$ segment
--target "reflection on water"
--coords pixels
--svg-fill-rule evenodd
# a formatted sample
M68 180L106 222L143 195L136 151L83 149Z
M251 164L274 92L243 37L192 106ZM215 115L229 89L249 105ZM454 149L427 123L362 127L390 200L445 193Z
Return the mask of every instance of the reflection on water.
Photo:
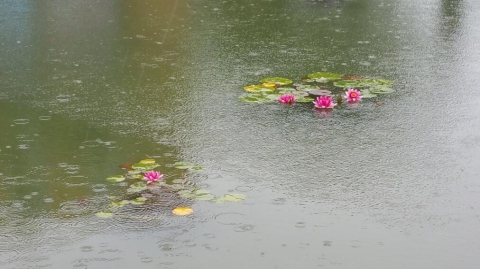
M476 94L480 56L476 45L480 40L477 29L480 7L477 1L365 1L174 1L20 1L0 3L0 171L0 267L5 268L224 268L290 268L301 265L306 268L477 268L478 202L479 121ZM365 102L360 107L333 111L329 117L319 117L307 106L248 105L237 101L242 87L265 76L284 76L298 79L306 73L322 70L393 79L397 93ZM108 176L122 173L118 165L148 157L155 158L169 179L190 177L170 167L176 161L190 161L205 167L205 171L189 180L217 195L235 191L247 195L245 202L232 204L194 203L195 213L187 217L173 217L169 210L185 203L167 191L145 206L124 208L110 220L94 217L109 205L108 195L124 196L126 186L105 181Z

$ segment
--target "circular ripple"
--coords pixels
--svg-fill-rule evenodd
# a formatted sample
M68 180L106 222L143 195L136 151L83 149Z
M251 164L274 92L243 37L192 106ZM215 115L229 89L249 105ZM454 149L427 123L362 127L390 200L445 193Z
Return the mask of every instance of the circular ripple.
M245 192L251 191L254 188L251 186L239 186L235 188L236 191Z
M244 215L240 213L230 212L226 213L222 213L217 215L216 214L214 218L219 224L228 225L238 225L242 224L243 219Z
M74 187L87 185L88 184L87 177L81 175L77 175L75 176L70 176L64 180L65 185Z

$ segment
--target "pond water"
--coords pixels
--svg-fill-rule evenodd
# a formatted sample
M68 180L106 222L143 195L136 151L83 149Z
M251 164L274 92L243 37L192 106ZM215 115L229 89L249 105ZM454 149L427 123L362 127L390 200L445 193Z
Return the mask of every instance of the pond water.
M480 2L475 0L372 0L306 1L302 0L256 1L251 0L77 1L4 0L0 2L0 231L0 268L295 268L480 268L480 167L480 90ZM286 107L275 104L258 105L239 102L243 87L269 75L298 79L315 70L393 79L396 92L363 102L358 108L334 110L330 117L319 117L308 104ZM105 220L94 215L108 208L110 195L125 195L126 186L105 181L108 176L123 173L118 164L132 163L145 158L155 158L167 179L183 178L218 195L230 192L246 194L243 202L218 204L206 201L188 201L167 193L141 206L127 205L121 213ZM183 160L203 166L204 170L192 173L173 169L172 164ZM170 210L179 205L191 206L196 212L186 217L173 216Z

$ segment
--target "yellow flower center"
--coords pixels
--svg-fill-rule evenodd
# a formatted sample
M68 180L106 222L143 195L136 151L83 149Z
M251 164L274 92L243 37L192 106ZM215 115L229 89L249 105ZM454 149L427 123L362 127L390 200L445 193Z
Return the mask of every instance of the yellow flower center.
M352 93L351 92L350 97L353 98L357 97L357 94L356 93Z

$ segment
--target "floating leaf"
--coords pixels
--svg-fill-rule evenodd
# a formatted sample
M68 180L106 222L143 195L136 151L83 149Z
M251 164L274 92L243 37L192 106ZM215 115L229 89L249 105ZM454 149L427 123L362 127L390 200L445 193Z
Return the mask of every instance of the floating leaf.
M125 177L122 175L118 175L116 176L112 176L107 178L106 180L110 182L120 182L125 180Z
M310 91L317 90L318 88L318 87L314 85L310 85L306 84L304 85L299 85L297 86L297 90L302 91Z
M182 191L178 191L177 194L181 197L185 199L193 198L197 196L189 190L180 190Z
M95 214L97 217L102 218L109 218L113 216L113 213L111 212L99 212Z
M173 208L172 212L174 215L181 216L189 215L189 214L193 213L193 209L188 207L178 207L174 209Z
M241 201L246 199L246 195L240 194L226 194L223 196L223 200L228 202L232 202Z
M270 77L268 78L264 78L260 81L263 83L271 83L279 85L287 85L292 83L292 80L286 78L280 77Z
M377 95L370 92L368 89L365 89L360 91L361 93L362 98L366 98L365 99L377 97Z
M261 85L249 85L244 87L244 90L251 93L271 92L275 91L275 88L273 87L269 87Z
M366 79L356 80L343 80L334 82L334 86L336 87L347 88L361 88L378 86L385 85L392 85L393 83L392 81L384 79L372 79L364 78Z
M196 190L194 190L193 193L197 195L209 194L210 192L211 191L200 189Z
M296 102L301 103L309 103L314 101L314 99L310 97L305 97L297 99L296 98Z
M327 72L318 72L310 74L307 76L311 79L315 79L316 82L326 83L325 82L340 80L341 79L341 75L339 74Z
M148 170L152 170L160 165L156 163L136 163L132 165L132 169L137 170L143 170L141 171Z
M277 87L277 92L280 94L284 94L291 93L297 90L295 88L287 87L279 87L278 89Z
M119 207L123 207L125 205L131 203L127 200L121 200L123 201L116 202L112 202L110 203L110 207L115 208Z
M272 102L272 100L266 97L262 94L247 94L242 96L241 97L240 95L239 100L247 103L259 103L257 104Z
M390 86L376 86L371 88L370 87L370 92L374 94L383 94L395 92L394 91Z
M135 205L139 205L144 204L147 200L147 198L143 197L140 197L136 198L130 201L131 204Z
M278 85L274 83L262 83L262 86L271 87L275 87Z
M345 75L341 77L341 79L346 80L360 80L365 78L363 76L353 75Z
M310 96L314 97L315 98L321 96L332 96L332 92L328 90L323 89L319 89L317 90L311 91L309 92Z
M138 163L145 164L155 164L155 160L153 159L144 159L142 160Z
M196 198L197 200L202 201L207 201L212 200L216 197L212 194L208 193L208 194L197 195Z
M127 193L131 194L133 193L137 193L147 189L147 185L144 183L137 183L130 185L131 186L127 189Z
M204 169L200 166L197 166L191 163L183 162L176 162L174 165L175 168L182 169L188 169L197 170L201 170Z

